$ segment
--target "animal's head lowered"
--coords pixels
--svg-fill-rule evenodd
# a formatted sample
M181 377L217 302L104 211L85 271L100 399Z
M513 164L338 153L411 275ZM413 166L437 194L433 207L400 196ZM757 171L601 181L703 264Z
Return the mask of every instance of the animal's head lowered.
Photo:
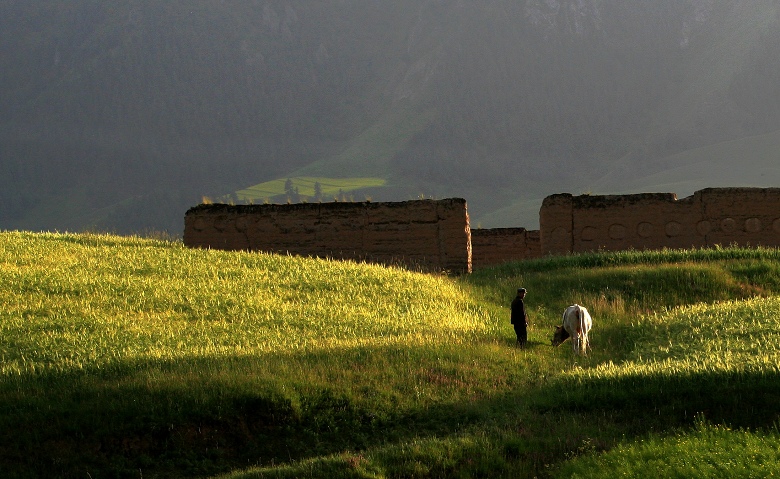
M551 342L554 347L558 346L568 339L570 336L568 332L561 326L556 326L554 334Z

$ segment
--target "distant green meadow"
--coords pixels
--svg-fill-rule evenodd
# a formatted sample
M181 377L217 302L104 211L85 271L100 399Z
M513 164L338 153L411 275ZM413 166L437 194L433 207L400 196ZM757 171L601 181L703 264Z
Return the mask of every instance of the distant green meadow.
M352 191L365 188L380 187L385 185L386 181L380 178L338 178L316 177L294 177L289 179L293 188L297 190L298 194L304 197L313 198L316 194L315 185L319 184L323 199L332 199L341 194L348 194ZM261 202L268 198L286 194L285 186L289 180L285 178L262 183L237 191L236 195L239 201L250 202Z
M578 255L512 263L458 277L426 274L369 264L259 253L190 249L177 242L111 235L0 232L0 459L4 477L420 477L765 477L780 469L778 423L780 411L780 255L777 250L728 248ZM589 356L575 358L568 343L554 349L549 342L564 306L576 302L587 306L594 319ZM528 288L529 348L516 349L507 309L517 286Z

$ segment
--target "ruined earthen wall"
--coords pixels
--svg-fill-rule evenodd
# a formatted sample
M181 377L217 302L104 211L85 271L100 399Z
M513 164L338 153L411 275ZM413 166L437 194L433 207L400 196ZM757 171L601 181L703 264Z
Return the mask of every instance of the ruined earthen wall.
M663 247L677 248L705 246L702 238L695 234L695 225L700 217L698 209L689 199L678 201L674 194L639 194L615 196L582 196L574 198L573 207L573 228L572 251L576 253L597 250L612 251L630 249L655 249Z
M284 205L226 205L222 204L200 205L187 211L185 218L184 243L188 246L232 250L260 251L340 259L362 260L384 264L399 264L429 270L443 270L459 273L471 272L471 236L465 199L419 200L403 202L311 203Z
M780 246L780 188L709 188L695 192L691 197L679 200L672 193L599 196L553 195L545 199L540 212L541 248L542 254L564 254L603 250L650 249L702 247L719 245L764 246Z
M571 253L572 249L573 207L573 196L570 194L557 194L546 197L543 201L539 216L540 226L541 255L567 254Z
M701 203L702 215L701 220L696 226L698 235L704 236L707 246L736 244L744 246L764 246L775 247L780 246L780 188L709 188L697 192L693 195Z
M540 210L540 231L528 231L523 228L470 229L466 203L464 199L428 200L388 203L329 203L278 205L201 205L190 209L185 216L184 242L189 246L231 250L251 250L405 265L430 270L444 270L462 274L478 268L553 254L567 254L591 251L703 247L719 245L764 246L780 247L780 188L707 188L679 201L674 193L651 193L607 196L559 194L546 197Z
M483 267L496 265L511 261L518 261L541 256L541 248L539 231L529 231L524 228L496 228L492 229L471 229L472 253L472 267L475 269Z

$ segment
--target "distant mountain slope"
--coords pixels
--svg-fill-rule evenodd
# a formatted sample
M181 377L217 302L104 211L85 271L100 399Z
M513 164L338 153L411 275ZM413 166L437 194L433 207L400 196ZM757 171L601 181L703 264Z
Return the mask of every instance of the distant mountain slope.
M481 2L322 0L171 0L164 2L74 0L67 2L8 0L0 3L0 156L0 228L136 231L163 229L180 235L184 211L205 196L218 198L260 183L292 177L378 177L386 184L368 193L376 200L403 200L422 195L466 197L473 220L486 226L516 226L528 204L553 193L611 186L604 174L617 169L621 178L649 178L671 168L683 151L780 130L780 6L775 0L626 2L622 0L488 0ZM742 151L745 167L762 160Z
M644 137L655 158L664 152L674 152L773 130L780 119L780 64L780 37L777 2L742 0L734 2L699 2L711 6L696 16L694 20L703 24L716 23L709 28L703 28L696 31L687 26L680 46L686 51L685 62L675 74L676 78L660 103L652 111L652 121ZM756 103L760 97L765 104Z
M780 130L763 135L737 139L689 150L654 161L656 173L641 175L632 174L626 170L612 172L593 184L594 192L601 193L625 193L645 191L674 192L680 197L687 196L697 190L708 187L741 186L774 187L780 185Z

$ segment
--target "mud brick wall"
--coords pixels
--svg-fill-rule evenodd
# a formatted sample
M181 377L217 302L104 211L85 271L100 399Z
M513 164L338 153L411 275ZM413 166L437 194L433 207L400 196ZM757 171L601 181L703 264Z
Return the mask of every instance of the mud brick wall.
M511 261L516 261L540 257L541 253L540 231L529 231L524 228L496 228L492 229L471 229L472 255L472 267L476 269L488 266L496 265Z
M719 245L764 246L780 246L780 188L709 188L695 192L692 196L679 200L674 193L656 193L602 196L558 194L546 198L540 211L541 254L563 254L602 250L649 249L701 247Z
M744 246L762 246L775 247L780 246L780 188L708 188L695 193L694 196L701 205L702 213L701 219L695 226L697 233L706 239L706 244L710 246L719 245L727 246L733 244Z
M696 235L694 226L699 219L698 209L691 199L678 200L675 194L668 193L604 196L582 196L573 198L572 219L573 230L572 239L572 249L574 253L600 250L609 251L633 249L646 249L700 247L705 245L703 237Z
M544 199L539 213L540 231L541 255L571 254L573 246L573 195L566 193L548 196Z
M603 250L682 248L727 245L780 247L780 188L707 188L679 201L674 193L650 193L627 195L587 195L555 194L545 199L540 210L540 231L528 231L523 228L470 229L466 203L464 199L428 200L388 203L326 203L283 205L201 205L190 209L185 216L184 243L189 246L231 250L251 250L404 265L424 269L466 273L477 268L553 254L566 254Z
M184 244L191 247L272 252L307 256L357 260L385 264L398 264L425 270L444 270L459 274L471 272L471 235L465 199L454 198L442 200L419 200L402 202L310 203L283 205L230 205L218 204L198 205L185 213Z

